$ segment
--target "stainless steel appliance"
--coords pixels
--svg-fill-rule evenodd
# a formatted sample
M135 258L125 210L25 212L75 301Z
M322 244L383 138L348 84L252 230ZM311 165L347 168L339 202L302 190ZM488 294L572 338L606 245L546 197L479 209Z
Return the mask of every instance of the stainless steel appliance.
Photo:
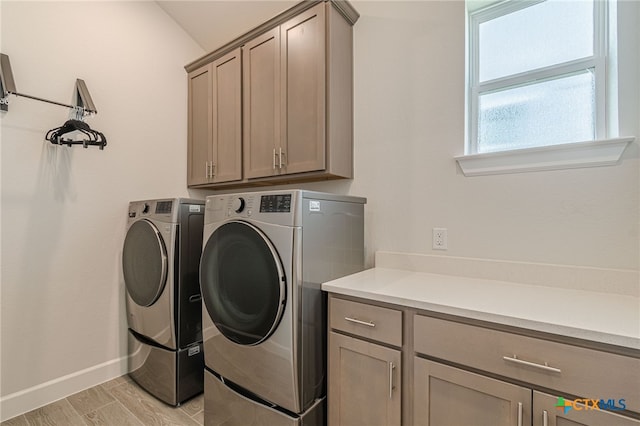
M203 391L203 371L201 299L198 278L199 261L201 253L204 216L204 201L187 199L164 199L131 202L129 206L127 231L123 248L122 263L125 284L128 326L129 374L139 384L158 399L175 406Z
M203 333L205 360L205 425L310 424L324 424L326 368L326 299L320 288L322 282L360 271L364 266L364 198L297 190L260 192L207 196L200 275L203 303Z

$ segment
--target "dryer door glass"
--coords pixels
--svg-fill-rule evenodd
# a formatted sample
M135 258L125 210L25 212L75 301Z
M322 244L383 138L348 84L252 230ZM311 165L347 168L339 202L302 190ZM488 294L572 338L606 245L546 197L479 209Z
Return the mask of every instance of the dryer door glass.
M141 306L151 306L161 294L166 282L168 265L166 247L158 230L149 220L141 220L134 223L128 230L124 244L122 261L125 284L128 293L135 303Z
M248 345L258 344L270 336L280 321L285 304L285 278L280 260L272 244L256 227L244 222L233 221L220 226L209 238L203 250L200 269L200 281L202 289L202 295L207 311L220 332L229 339L239 344Z

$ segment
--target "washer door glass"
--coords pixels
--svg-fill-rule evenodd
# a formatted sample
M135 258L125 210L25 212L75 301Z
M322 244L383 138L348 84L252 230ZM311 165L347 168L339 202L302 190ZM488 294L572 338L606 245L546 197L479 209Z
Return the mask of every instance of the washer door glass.
M141 220L134 223L129 229L125 238L122 261L125 284L128 293L135 303L141 306L150 306L156 301L163 291L166 282L168 269L167 252L162 238L157 228L149 220Z
M254 345L260 343L271 335L281 319L286 299L285 278L279 257L273 246L266 236L254 226L244 222L233 221L220 226L209 238L203 250L200 268L200 280L203 298L207 311L220 332L230 340L243 345Z

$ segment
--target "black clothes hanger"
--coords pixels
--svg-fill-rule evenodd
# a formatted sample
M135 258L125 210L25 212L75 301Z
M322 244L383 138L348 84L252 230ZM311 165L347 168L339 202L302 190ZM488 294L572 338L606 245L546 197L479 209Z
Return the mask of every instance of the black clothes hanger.
M49 130L44 138L54 144L61 145L67 145L69 146L82 144L84 148L91 146L98 146L102 151L107 144L106 138L102 132L91 129L89 125L81 120L71 119L65 122L62 126ZM64 135L73 132L78 132L84 135L86 139L78 140L67 138L63 138Z

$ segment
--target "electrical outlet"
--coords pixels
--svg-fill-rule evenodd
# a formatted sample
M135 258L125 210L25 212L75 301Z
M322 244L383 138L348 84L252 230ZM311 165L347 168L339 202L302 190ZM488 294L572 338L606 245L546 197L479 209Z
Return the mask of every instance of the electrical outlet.
M438 250L447 250L448 246L447 229L445 228L433 228L432 248Z

